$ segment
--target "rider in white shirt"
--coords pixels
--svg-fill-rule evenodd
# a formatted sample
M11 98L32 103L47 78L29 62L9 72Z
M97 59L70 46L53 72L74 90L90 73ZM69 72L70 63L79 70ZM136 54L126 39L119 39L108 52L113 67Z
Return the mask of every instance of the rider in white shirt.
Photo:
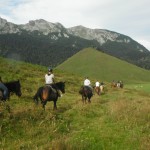
M59 97L61 97L61 96L60 92L55 84L53 70L52 69L48 69L48 74L45 75L45 84L55 89L56 89L57 92Z
M91 83L89 79L88 78L87 76L86 79L84 81L84 86L87 86L91 88L93 94L93 86L92 88Z
M95 84L96 87L100 87L100 82L97 81Z
M52 69L48 69L48 74L45 75L45 84L48 85L55 83L54 82L54 75L52 71Z
M91 83L89 79L87 77L84 81L84 86L90 86Z

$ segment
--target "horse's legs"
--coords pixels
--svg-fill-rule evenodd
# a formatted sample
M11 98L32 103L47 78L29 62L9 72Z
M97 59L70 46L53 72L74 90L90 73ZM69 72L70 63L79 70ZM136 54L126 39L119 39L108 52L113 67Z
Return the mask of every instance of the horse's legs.
M57 99L53 101L54 103L54 105L53 110L57 110L57 104L56 106Z
M38 105L38 96L36 94L33 98L34 102Z
M84 96L82 96L82 99L84 105Z
M45 112L45 106L47 103L47 101L41 101L42 105L42 106Z
M90 97L88 97L88 103L91 103Z

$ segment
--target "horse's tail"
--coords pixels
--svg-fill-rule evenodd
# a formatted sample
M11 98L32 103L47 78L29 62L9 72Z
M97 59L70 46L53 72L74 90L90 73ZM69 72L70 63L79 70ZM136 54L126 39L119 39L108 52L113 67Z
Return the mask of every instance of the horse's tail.
M33 97L34 100L38 101L38 97L40 97L40 93L41 93L43 87L40 87L37 91L35 95Z

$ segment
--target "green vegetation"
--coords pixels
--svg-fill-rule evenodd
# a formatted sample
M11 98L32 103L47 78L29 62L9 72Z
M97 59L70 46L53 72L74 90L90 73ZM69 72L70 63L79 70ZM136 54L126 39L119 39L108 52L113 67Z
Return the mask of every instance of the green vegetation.
M2 56L6 58L11 58L15 60L19 60L35 64L43 65L48 66L57 66L63 62L67 59L72 56L78 52L82 49L88 47L95 47L97 50L102 51L108 54L121 59L138 66L146 69L150 69L150 53L146 48L135 41L129 37L125 36L126 35L119 34L116 40L112 41L106 38L104 43L102 45L95 40L89 40L81 38L77 36L68 34L67 29L62 29L61 32L53 32L46 35L39 31L35 31L33 32L22 30L21 33L7 34L0 34L0 56ZM115 34L115 32L109 31L107 31L110 35ZM6 29L4 28L3 27L2 31ZM97 32L99 32L98 29ZM68 37L65 36L68 35ZM93 36L92 34L91 37Z
M58 101L58 110L53 112L53 103L49 101L46 107L46 111L43 110L40 104L36 106L33 101L32 98L38 87L44 84L44 75L47 71L46 67L19 62L0 58L0 76L2 76L3 81L7 81L20 79L23 94L21 98L19 98L14 95L11 96L10 100L5 103L0 102L0 149L9 150L19 149L24 150L34 149L43 150L48 150L52 149L59 150L148 150L150 146L150 137L149 139L150 131L150 96L147 90L150 89L150 85L147 81L147 86L141 91L132 87L140 84L132 84L127 86L123 89L110 88L110 84L106 81L106 93L100 96L95 94L92 98L91 104L83 104L81 100L81 96L77 93L83 81L83 78L76 75L67 73L62 67L63 71L56 69L54 70L56 78L56 81L66 81L66 93ZM139 82L143 79L142 83L149 79L145 76L145 80L139 75L136 82ZM90 74L94 82L95 80L94 75ZM72 66L74 71L77 69ZM133 77L131 80L136 81ZM100 75L98 79L102 79ZM113 73L113 69L112 71L108 73ZM97 53L96 51L92 53Z
M62 70L76 74L80 75L84 77L87 76L90 78L96 78L100 80L101 81L106 81L110 82L113 80L122 80L126 82L127 83L134 82L145 82L150 81L150 71L142 69L134 65L133 65L121 60L106 54L98 51L92 48L87 48L79 52L57 67L58 69Z
M93 45L95 45L97 48L98 42L91 40L82 39L82 38L70 35L69 34L69 38L64 37L63 33L52 33L47 35L44 35L38 32L29 32L22 31L22 34L0 34L0 56L11 58L15 60L19 60L27 62L34 64L36 64L48 66L56 66L60 64L68 58L70 57L85 47L89 47ZM60 35L60 34L61 34L61 38ZM56 38L59 37L58 39Z

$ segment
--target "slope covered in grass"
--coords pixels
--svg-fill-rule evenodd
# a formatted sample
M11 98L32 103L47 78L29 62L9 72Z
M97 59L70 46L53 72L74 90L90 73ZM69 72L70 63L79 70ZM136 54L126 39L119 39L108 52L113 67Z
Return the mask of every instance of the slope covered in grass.
M129 83L132 82L139 82L150 81L150 71L146 70L143 69L131 64L106 54L98 51L92 48L88 48L79 52L75 55L71 57L66 61L57 67L58 69L72 73L80 75L84 77L87 76L90 78L95 78L101 80L111 82L109 81L116 80L122 80Z
M149 142L150 128L150 95L146 92L130 88L118 89L113 89L108 85L104 88L107 88L106 93L100 96L95 94L92 98L91 104L83 104L78 91L83 80L82 78L56 69L54 71L56 77L56 81L66 81L66 93L57 101L58 110L53 112L53 103L48 101L45 112L40 105L35 105L32 98L39 86L44 85L44 75L47 71L47 68L41 66L37 66L21 62L17 62L0 58L0 75L4 81L8 81L20 79L22 90L22 97L19 98L12 94L10 100L5 103L0 102L0 149L9 150L20 149L59 150L111 150L126 149L131 150L135 149L142 150L146 150L150 147ZM147 90L148 88L148 82L147 84Z

